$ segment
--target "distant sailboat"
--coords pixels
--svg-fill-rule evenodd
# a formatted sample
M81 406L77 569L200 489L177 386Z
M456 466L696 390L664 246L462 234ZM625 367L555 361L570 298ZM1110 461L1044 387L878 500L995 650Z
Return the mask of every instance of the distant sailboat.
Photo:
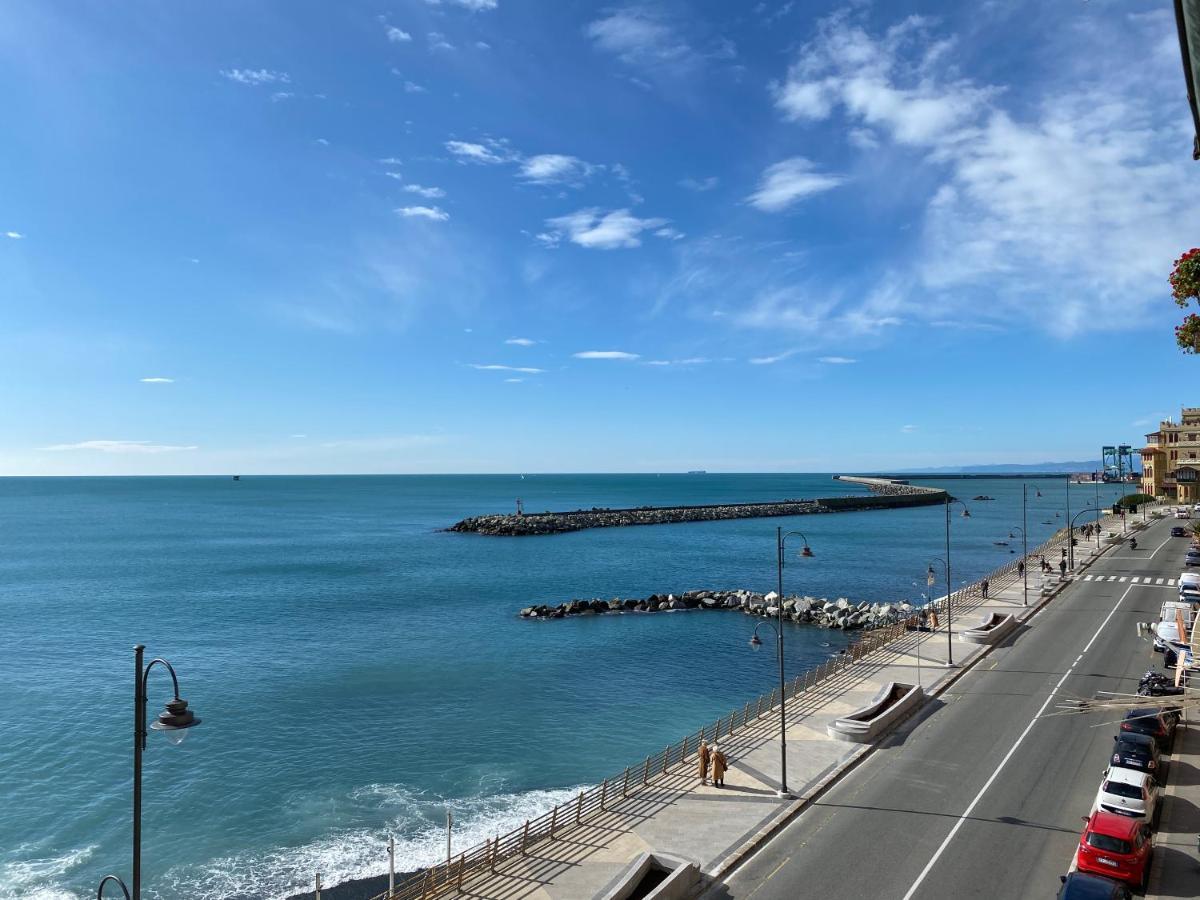
M232 476L232 481L240 481L240 475L236 475Z

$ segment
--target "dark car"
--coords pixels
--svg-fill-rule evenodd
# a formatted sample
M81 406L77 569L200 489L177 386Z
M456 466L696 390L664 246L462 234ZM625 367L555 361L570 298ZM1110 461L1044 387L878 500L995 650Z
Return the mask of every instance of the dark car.
M1161 784L1162 780L1160 771L1161 761L1159 749L1153 736L1132 731L1123 731L1114 737L1115 745L1111 760L1111 766L1132 769L1149 773Z
M1062 884L1057 895L1057 900L1131 900L1133 895L1128 887L1121 882L1107 877L1076 871L1061 877Z
M1179 526L1174 526L1171 530L1171 537L1183 537L1187 536L1187 532L1183 527Z
M1122 733L1130 732L1147 735L1153 738L1160 751L1168 751L1173 740L1175 728L1175 720L1173 716L1165 715L1157 708L1136 708L1128 711L1120 726Z

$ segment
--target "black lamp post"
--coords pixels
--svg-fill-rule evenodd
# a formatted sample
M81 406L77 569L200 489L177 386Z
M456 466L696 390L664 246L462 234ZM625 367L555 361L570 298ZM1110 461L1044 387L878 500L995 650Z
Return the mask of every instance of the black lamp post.
M1068 568L1073 570L1074 566L1073 555L1074 542L1073 531L1073 527L1074 521L1080 517L1089 513L1095 513L1097 518L1096 527L1099 533L1100 512L1099 508L1094 509L1088 508L1081 510L1073 517L1069 520L1068 531Z
M950 523L951 519L950 510L952 504L956 503L962 506L961 517L968 518L972 515L965 503L953 497L947 492L945 496L945 558L937 560L944 564L947 590L946 599L946 616L948 647L948 655L946 667L953 667L952 620L952 587L950 557ZM927 584L932 586L934 582L930 579L934 571L931 564L927 572Z
M1023 606L1028 606L1028 582L1027 577L1028 559L1027 538L1025 529L1023 527L1013 526L1013 530L1020 531L1023 541L1023 551L1021 568L1023 580Z
M132 880L132 896L122 880L114 875L105 876L100 883L97 895L98 900L106 884L111 881L119 886L128 900L140 900L141 878L142 755L146 745L148 730L161 731L172 745L180 744L188 732L185 730L201 722L189 709L187 702L179 696L178 678L171 664L163 658L155 658L143 667L144 645L139 644L134 647L135 655L134 763L133 801ZM173 685L173 699L168 702L155 721L147 727L147 683L149 672L157 664L165 667L171 676Z
M803 540L803 546L800 552L800 556L810 558L814 555L805 535L798 531L783 533L781 527L777 527L777 624L773 626L776 630L780 691L780 719L781 765L780 785L778 797L791 797L787 785L786 758L786 689L784 659L783 626L783 570L785 566L785 554L786 542L789 537L798 536ZM756 628L750 642L753 647L762 646Z

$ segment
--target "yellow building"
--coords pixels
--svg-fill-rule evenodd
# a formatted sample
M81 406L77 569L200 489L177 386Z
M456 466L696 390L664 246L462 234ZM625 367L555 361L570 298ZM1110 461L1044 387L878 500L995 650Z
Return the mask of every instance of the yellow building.
M1146 446L1139 451L1142 458L1142 491L1153 496L1162 496L1182 502L1197 502L1200 498L1200 407L1182 408L1180 423L1164 419L1157 431L1146 435Z

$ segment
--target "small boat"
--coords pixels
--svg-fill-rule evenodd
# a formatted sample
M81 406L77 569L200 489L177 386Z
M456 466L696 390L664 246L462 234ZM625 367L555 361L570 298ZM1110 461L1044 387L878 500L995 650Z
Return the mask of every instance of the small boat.
M1041 522L1041 524L1046 525L1052 525L1054 521L1050 520L1045 520Z
M1005 541L994 541L992 545L1005 547L1009 546L1009 542Z
M995 499L994 497L986 495L979 495L972 497L973 501L990 501Z
M232 476L232 481L240 481L240 475L236 475Z

